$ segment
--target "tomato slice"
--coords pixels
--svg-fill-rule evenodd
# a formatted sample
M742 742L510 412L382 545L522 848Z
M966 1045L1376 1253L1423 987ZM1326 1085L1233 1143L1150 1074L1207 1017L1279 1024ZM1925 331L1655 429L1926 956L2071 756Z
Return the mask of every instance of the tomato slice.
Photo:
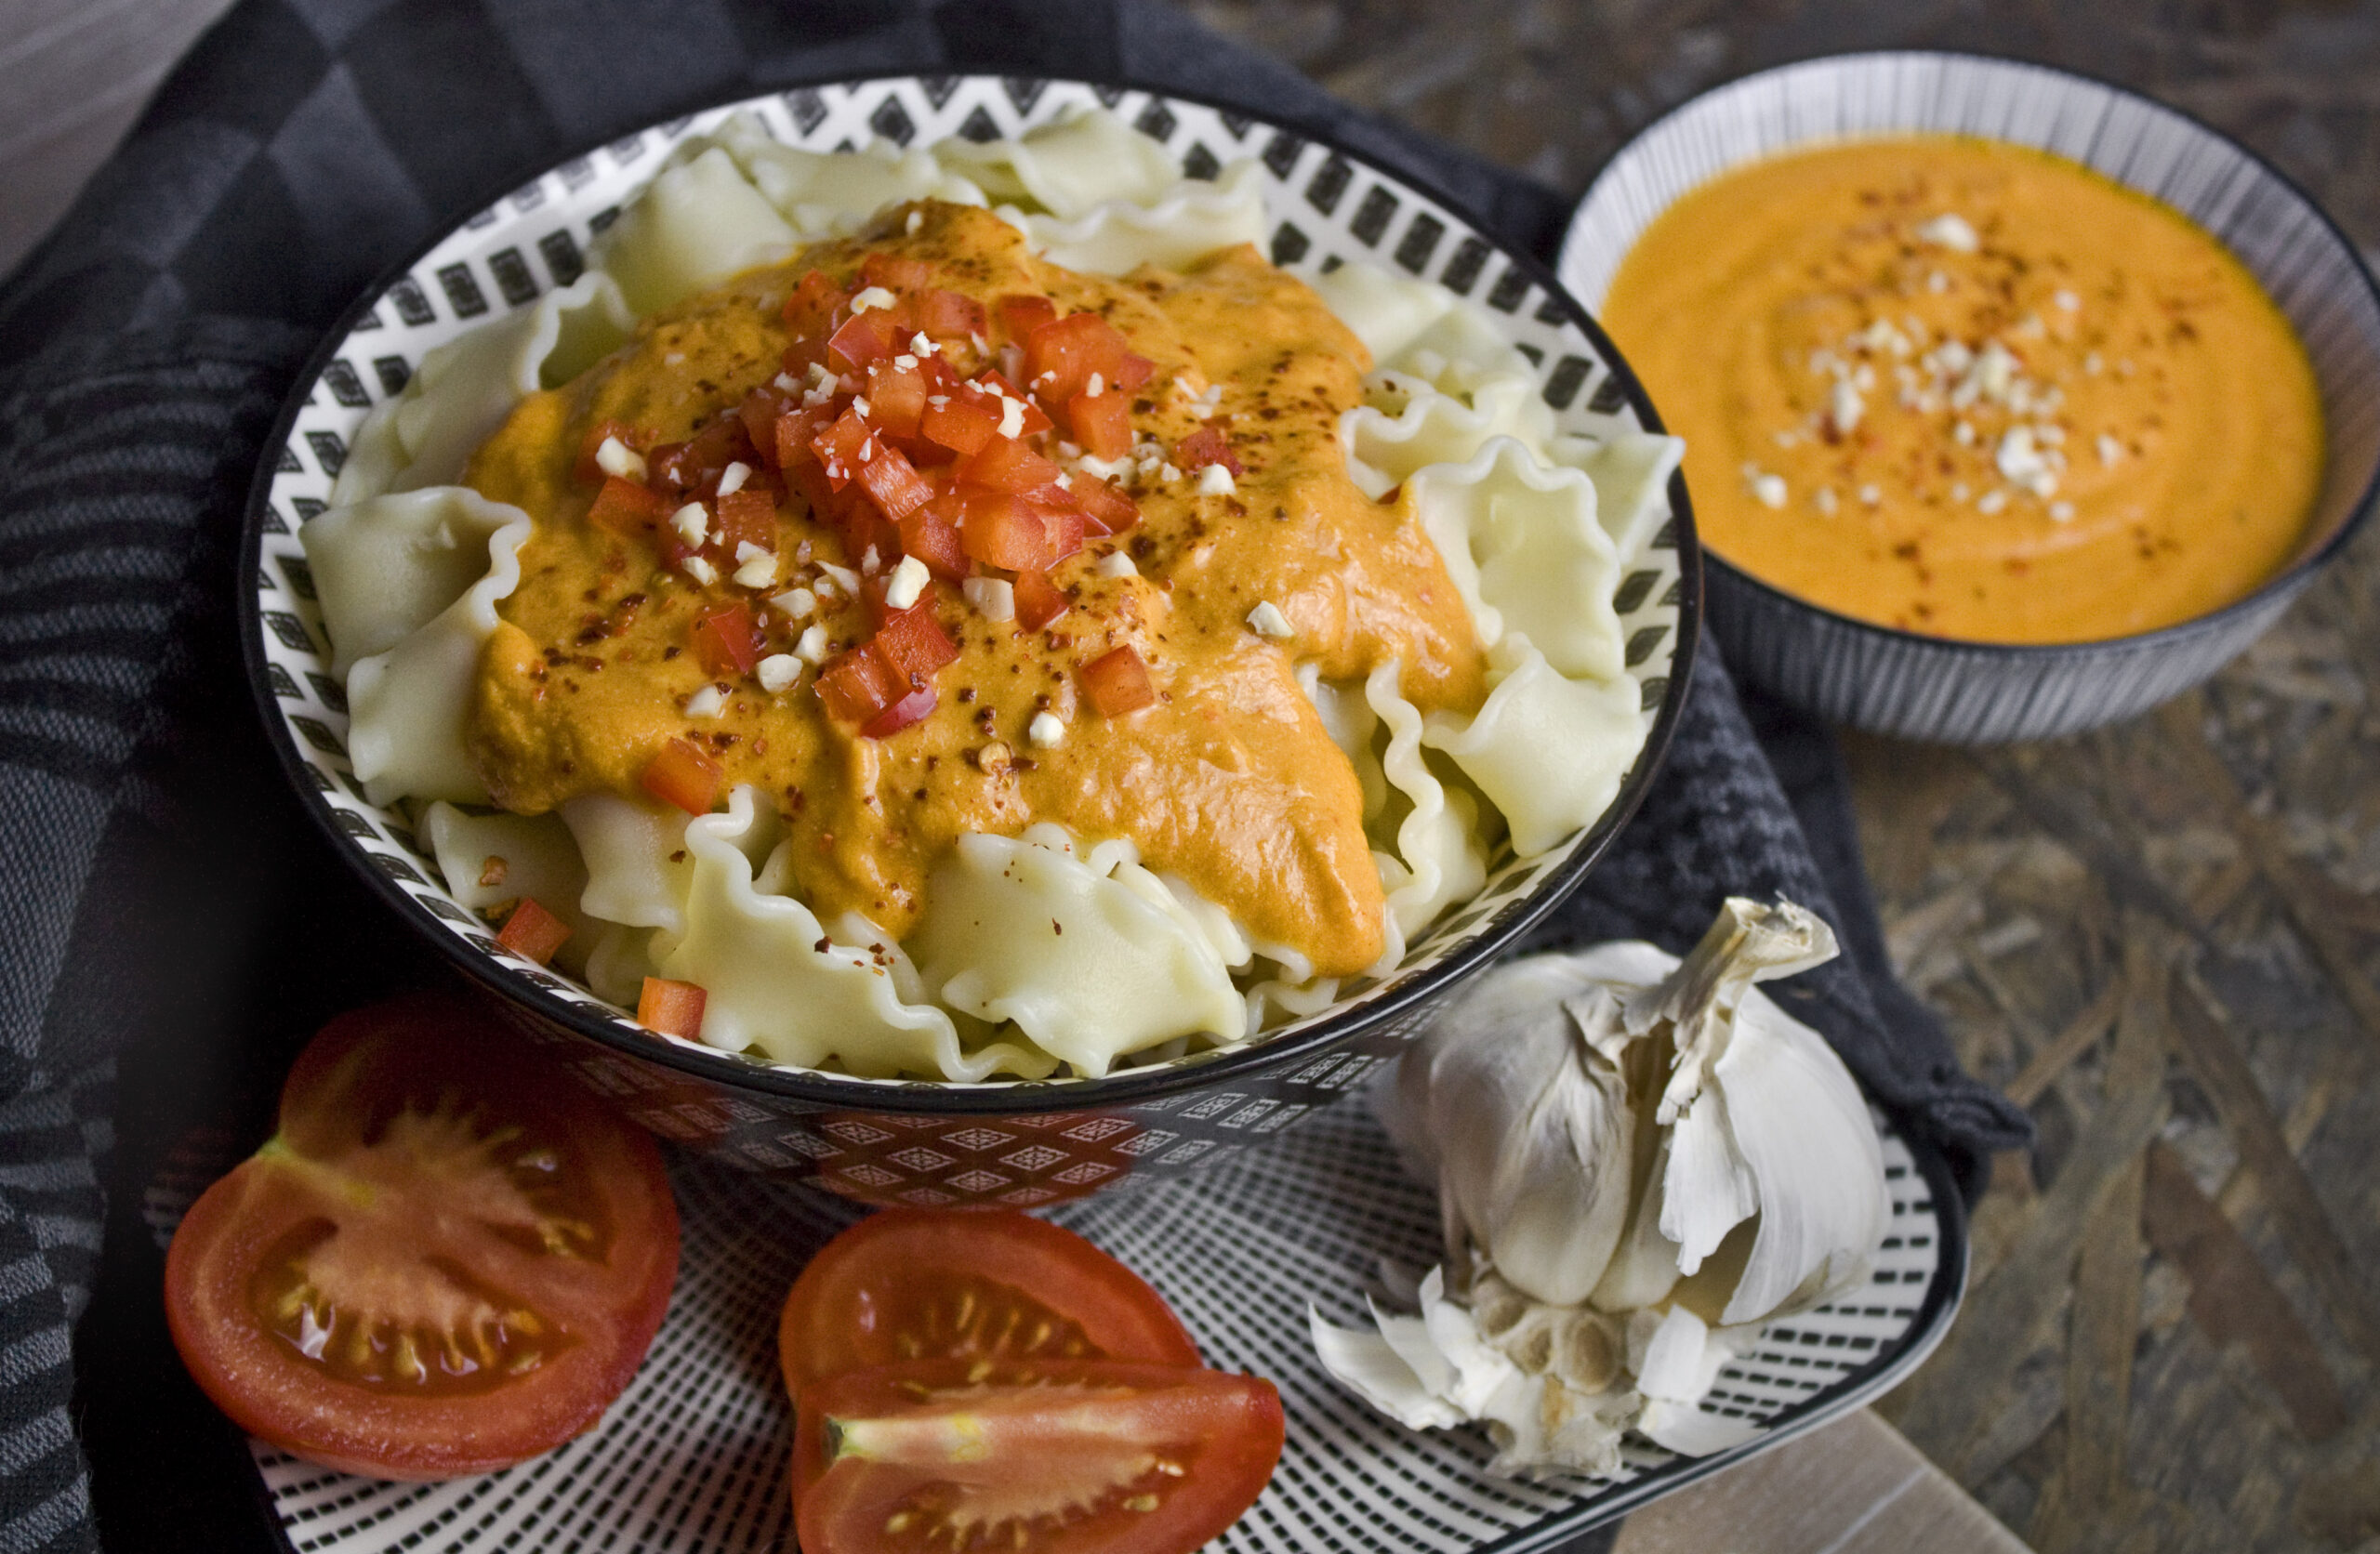
M811 1261L789 1292L779 1327L779 1356L789 1393L800 1403L807 1386L826 1376L901 1361L946 1358L1099 1359L1195 1367L1202 1362L1186 1330L1159 1295L1129 1269L1072 1232L1018 1212L883 1209L832 1239Z
M174 1341L199 1386L241 1427L285 1451L329 1467L381 1478L431 1480L502 1468L590 1429L639 1366L667 1308L677 1267L680 1224L654 1144L527 1048L486 1010L454 994L420 994L339 1016L310 1043L284 1083L276 1136L195 1202L172 1242L165 1269L165 1303Z
M879 1367L822 1380L803 1402L795 1446L797 1534L804 1554L853 1554L980 1547L1040 1554L1189 1554L1231 1525L1264 1488L1283 1447L1285 1416L1273 1383L1227 1373L1131 1363L1035 1360L930 1361Z

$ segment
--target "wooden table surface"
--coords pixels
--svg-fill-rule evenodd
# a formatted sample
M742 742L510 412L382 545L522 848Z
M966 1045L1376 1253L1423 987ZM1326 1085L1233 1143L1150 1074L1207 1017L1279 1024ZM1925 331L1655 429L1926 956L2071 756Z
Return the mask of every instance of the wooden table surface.
M2082 739L1969 754L1857 737L1846 741L1869 864L1900 970L1947 1019L1965 1063L2032 1109L2040 1148L2003 1162L1977 1220L1969 1305L1934 1359L1878 1409L1948 1480L1898 1471L1891 1430L1862 1417L1664 1503L1630 1524L1622 1554L1993 1547L1956 1513L1950 1480L2041 1550L2380 1550L2380 535L2367 534L2273 633L2206 688L2145 718ZM1205 20L1293 62L1336 90L1576 192L1634 128L1707 86L1770 64L1828 51L1914 46L2014 54L2105 75L2203 116L2276 161L2369 249L2380 246L2380 0L2303 2L1796 0L1201 0Z
M2036 1153L2005 1161L1976 1222L1977 1268L1966 1311L1933 1361L1872 1415L1860 1415L1640 1514L1622 1535L1621 1554L1977 1553L2014 1547L1954 1486L2042 1550L2380 1550L2380 538L2367 536L2268 639L2203 691L2135 723L2073 741L1966 754L1858 738L1847 742L1869 860L1900 970L1947 1017L1965 1062L2030 1107L2042 1131ZM2202 115L2274 159L2369 248L2380 243L2380 2L1920 0L1189 0L1203 20L1299 66L1347 99L1410 121L1575 193L1631 131L1697 91L1751 69L1821 52L1888 46L2017 54L2102 74ZM223 0L0 0L0 269L105 152L165 64Z

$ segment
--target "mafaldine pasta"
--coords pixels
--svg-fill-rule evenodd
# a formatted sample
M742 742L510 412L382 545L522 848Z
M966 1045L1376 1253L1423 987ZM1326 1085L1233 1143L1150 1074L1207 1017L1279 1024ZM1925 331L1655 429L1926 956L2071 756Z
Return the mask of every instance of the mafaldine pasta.
M408 805L458 901L495 915L531 900L568 932L558 961L609 1001L632 1006L650 978L703 990L699 1041L806 1069L960 1081L1104 1073L1244 1040L1329 1006L1346 979L1395 969L1410 941L1480 887L1501 845L1524 858L1554 849L1608 808L1648 729L1612 600L1622 568L1666 519L1673 438L1560 434L1525 362L1480 312L1439 288L1350 264L1307 281L1262 258L1261 167L1190 180L1159 145L1094 111L1000 143L816 154L785 147L743 115L687 143L602 236L582 278L439 350L361 429L327 510L301 533L350 704L354 770L375 801Z

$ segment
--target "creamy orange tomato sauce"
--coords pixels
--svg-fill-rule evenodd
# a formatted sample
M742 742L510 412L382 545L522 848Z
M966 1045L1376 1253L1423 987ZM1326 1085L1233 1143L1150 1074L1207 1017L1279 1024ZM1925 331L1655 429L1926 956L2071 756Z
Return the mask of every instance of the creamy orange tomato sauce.
M1408 507L1372 502L1347 479L1336 428L1358 398L1368 353L1309 289L1243 246L1180 275L1146 270L1119 280L1075 274L1035 259L1015 230L982 210L928 202L913 232L901 210L862 239L819 246L649 319L630 344L567 387L530 397L473 460L469 483L533 515L521 582L483 659L469 733L473 757L500 805L536 814L584 792L638 795L641 769L673 737L687 737L775 800L794 836L793 889L826 921L855 909L898 939L915 924L929 867L966 831L1012 835L1046 819L1086 839L1131 836L1150 868L1179 875L1258 939L1303 951L1323 974L1353 974L1380 955L1382 904L1355 774L1292 677L1290 647L1339 680L1399 658L1406 692L1424 708L1474 711L1484 695L1483 657L1472 623L1435 548ZM930 261L934 283L989 305L998 349L998 298L1044 294L1064 312L1099 310L1157 367L1132 404L1135 432L1170 447L1217 412L1190 402L1213 384L1244 470L1232 495L1199 495L1195 480L1156 477L1133 488L1144 520L1127 533L1093 541L1052 573L1073 607L1042 632L989 621L940 584L934 610L961 655L934 678L940 702L926 720L879 741L825 717L810 675L775 696L748 678L729 681L723 715L692 719L681 705L710 678L684 643L698 611L741 597L767 618L770 653L788 651L802 628L759 601L817 575L795 557L859 565L793 495L777 501L779 575L767 590L696 584L644 545L593 527L571 466L588 428L609 418L680 440L779 372L785 296L813 267L848 280L871 249ZM1160 696L1154 707L1104 719L1078 693L1077 669L1120 643L1137 649ZM844 597L822 604L838 652L872 630L863 605ZM1288 645L1253 634L1246 617L1267 600L1297 629ZM1037 748L1026 731L1043 709L1066 720L1063 743ZM1121 548L1134 574L1102 576L1098 562ZM963 375L984 359L952 346Z
M2319 485L2324 428L2304 349L2254 279L2216 241L2172 209L2063 159L1992 141L1930 137L1845 143L1753 164L1687 194L1647 228L1615 278L1602 316L1686 448L1701 534L1718 554L1763 579L1839 612L1909 630L1978 641L2052 642L2106 639L2175 624L2238 599L2286 562L2299 544Z

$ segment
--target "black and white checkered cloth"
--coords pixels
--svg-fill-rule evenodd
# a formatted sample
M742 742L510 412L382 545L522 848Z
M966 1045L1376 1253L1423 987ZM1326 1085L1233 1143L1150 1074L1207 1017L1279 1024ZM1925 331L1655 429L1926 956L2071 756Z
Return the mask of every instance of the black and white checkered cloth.
M60 230L0 294L0 1551L96 1547L94 1496L76 1427L89 1439L110 1547L247 1547L171 1484L199 1448L172 1420L181 1381L155 1320L158 1248L140 1218L140 1188L172 1177L171 1145L210 1098L250 1122L262 1116L281 1056L317 1019L428 966L324 856L281 787L243 690L231 629L232 542L261 439L306 350L349 300L428 238L573 151L695 106L801 82L933 67L1134 80L1311 123L1449 194L1515 242L1549 256L1567 212L1552 191L1344 108L1285 68L1224 44L1151 0L245 0L201 42ZM1798 984L1800 1010L1834 1040L1873 1093L1966 1166L2027 1137L2024 1115L1960 1073L1937 1026L1890 978L1858 861L1843 777L1824 733L1778 708L1742 705L1707 645L1667 779L1553 936L1693 942L1723 893L1788 894L1836 920L1851 955Z

